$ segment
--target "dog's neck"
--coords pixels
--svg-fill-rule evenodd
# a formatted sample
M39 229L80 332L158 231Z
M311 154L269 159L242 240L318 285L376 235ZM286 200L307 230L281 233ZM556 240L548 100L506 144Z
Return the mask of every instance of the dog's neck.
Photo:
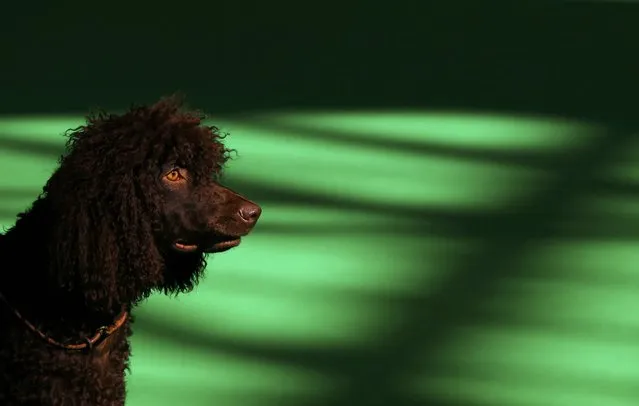
M31 264L23 264L21 269L11 268L0 273L0 291L6 300L0 303L0 306L7 307L1 312L7 314L17 312L23 320L35 326L44 333L57 341L74 340L92 335L100 326L112 324L126 304L114 303L113 309L104 309L96 310L86 303L85 297L78 292L68 291L59 288L51 283L47 283L42 270L47 268L42 261L35 259ZM12 245L0 241L0 252L6 253L11 251ZM8 263L16 264L21 256L9 255ZM20 325L20 320L14 320Z
M131 304L115 300L109 308L93 306L82 291L60 287L50 273L48 246L48 228L49 220L43 212L29 211L20 217L16 226L8 230L6 234L0 236L0 255L3 259L0 269L0 291L8 303L0 303L0 306L9 306L20 313L26 320L45 331L59 336L59 339L71 339L77 333L85 335L92 334L99 326L111 324L124 307ZM39 224L41 228L35 228L28 223L33 221ZM39 229L39 233L33 233L33 229Z
M95 261L95 268L91 273L95 278L89 281L62 283L68 270L51 267L59 262L55 250L50 249L53 242L53 227L58 215L52 212L46 198L39 198L31 209L18 216L17 224L0 237L0 257L4 259L0 267L0 290L10 304L32 323L71 334L81 331L86 334L93 333L98 326L111 324L124 307L131 308L140 300L146 297L154 290L163 290L167 292L185 292L190 290L203 270L204 263L201 255L165 254L163 261L164 272L148 268L146 273L138 278L139 270L121 269L115 279L101 276L100 261ZM143 262L143 266L152 266Z

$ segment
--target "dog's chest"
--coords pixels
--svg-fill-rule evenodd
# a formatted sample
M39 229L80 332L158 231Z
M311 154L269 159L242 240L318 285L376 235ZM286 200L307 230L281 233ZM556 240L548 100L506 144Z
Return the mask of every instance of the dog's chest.
M122 341L126 339L126 335L123 329L119 329L111 335L107 337L94 347L88 355L95 366L98 370L104 373L108 373L108 370L113 367L114 362L118 362L112 358L118 358L127 355L117 353L118 349L122 346Z
M125 389L124 376L129 353L126 331L118 331L97 345L89 352L68 352L53 350L40 340L29 337L19 347L0 349L0 377L6 377L6 382L0 382L0 404L7 405L37 404L43 406L63 405L92 406L111 406L124 404Z

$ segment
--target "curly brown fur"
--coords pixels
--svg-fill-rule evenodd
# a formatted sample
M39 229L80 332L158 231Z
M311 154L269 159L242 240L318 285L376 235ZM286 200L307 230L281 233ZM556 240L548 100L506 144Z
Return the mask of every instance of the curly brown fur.
M156 290L169 294L190 291L204 270L206 253L225 251L239 242L239 238L249 233L261 213L258 206L219 184L219 177L229 155L218 128L203 126L201 114L183 110L180 99L171 96L147 107L135 107L121 116L102 113L89 116L86 125L70 131L66 154L30 209L19 215L15 225L0 237L0 291L10 305L0 302L0 405L123 405L125 395L124 379L129 355L130 319L112 336L89 352L72 352L54 347L35 335L11 310L16 309L42 332L60 342L75 342L94 333L98 327L112 323L123 305L131 307Z

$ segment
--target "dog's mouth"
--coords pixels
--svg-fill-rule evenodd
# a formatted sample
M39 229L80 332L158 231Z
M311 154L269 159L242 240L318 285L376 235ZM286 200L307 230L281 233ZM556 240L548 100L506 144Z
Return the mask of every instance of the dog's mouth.
M181 252L194 252L198 250L198 245L196 244L191 244L187 242L184 240L178 240L173 243L173 248Z
M195 252L199 250L206 253L216 253L226 251L239 245L242 239L238 237L229 237L231 238L220 241L216 241L214 244L200 245L196 244L183 240L178 240L173 243L173 248L179 252L190 253Z

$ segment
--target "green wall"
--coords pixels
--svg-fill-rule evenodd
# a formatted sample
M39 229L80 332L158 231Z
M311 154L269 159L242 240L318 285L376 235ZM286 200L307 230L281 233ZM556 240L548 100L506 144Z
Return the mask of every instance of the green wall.
M36 9L18 5L4 24L0 120L0 223L8 226L37 195L63 149L63 131L82 123L82 114L95 105L119 110L178 89L185 91L194 105L210 111L212 123L231 133L227 142L240 153L228 168L228 184L263 205L263 216L253 235L237 249L212 257L206 279L194 293L174 299L155 296L137 310L128 405L328 405L635 406L639 397L639 319L637 315L639 211L639 139L636 131L637 55L637 8L628 3L542 2L467 2L402 10L394 6L325 8L291 9L198 6L190 3L172 7L110 4L95 10L69 3Z

